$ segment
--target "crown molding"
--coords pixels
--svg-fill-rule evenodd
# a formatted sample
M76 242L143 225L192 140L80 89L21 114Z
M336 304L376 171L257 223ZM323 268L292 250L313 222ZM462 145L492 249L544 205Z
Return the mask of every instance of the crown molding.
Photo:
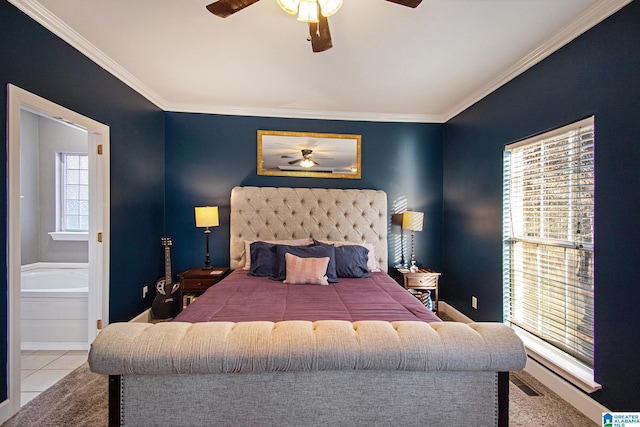
M307 119L330 120L361 121L386 122L432 123L444 123L442 116L438 115L420 114L403 114L387 113L340 111L291 109L285 108L249 108L233 106L216 105L168 104L164 111L191 113L265 117Z
M205 105L171 104L147 86L112 59L35 0L7 0L12 4L100 66L160 108L165 111L265 117L297 118L329 120L352 120L386 122L407 122L442 123L442 117L438 115L410 114L396 114L365 112L352 112L290 109L282 108L260 108L219 105Z
M160 108L163 109L167 102L159 95L126 70L115 61L104 53L44 7L35 0L7 0L12 4L40 24L69 44L97 64Z
M634 0L600 0L557 33L530 52L517 62L475 91L468 97L453 106L443 114L443 121L446 122L508 82L540 62L576 38L621 9Z
M214 105L171 104L155 92L45 8L35 0L7 0L12 4L83 54L164 111L267 117L295 118L329 120L344 120L388 122L439 123L446 122L489 94L535 65L574 39L616 12L634 0L600 0L557 33L521 59L461 101L453 105L442 114L405 114L288 109L284 108L261 108Z
M246 116L311 119L330 120L343 120L389 122L435 123L444 123L441 115L417 114L392 114L386 113L307 110L280 108L260 108L217 105L171 104L147 86L112 59L35 0L7 0L12 4L83 54L164 111Z

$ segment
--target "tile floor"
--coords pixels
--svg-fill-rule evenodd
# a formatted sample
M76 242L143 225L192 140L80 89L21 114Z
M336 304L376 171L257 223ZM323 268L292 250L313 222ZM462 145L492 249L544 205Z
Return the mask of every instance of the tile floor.
M50 350L28 351L21 351L21 406L26 404L40 393L54 384L75 369L87 361L88 351L84 350Z

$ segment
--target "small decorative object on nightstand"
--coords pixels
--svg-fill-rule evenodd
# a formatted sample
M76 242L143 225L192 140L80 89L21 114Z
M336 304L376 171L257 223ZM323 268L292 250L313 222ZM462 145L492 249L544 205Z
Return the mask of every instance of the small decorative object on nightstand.
M225 277L229 272L229 268L223 267L214 267L209 269L197 268L192 268L177 275L179 276L181 282L180 291L181 310L203 293L209 288L217 283Z
M422 300L420 291L428 291L430 294L430 300L432 301L432 305L431 309L437 314L438 310L438 281L441 274L431 269L422 268L418 268L417 271L413 272L406 268L395 268L395 278L398 283L420 299ZM425 306L428 300L425 297Z

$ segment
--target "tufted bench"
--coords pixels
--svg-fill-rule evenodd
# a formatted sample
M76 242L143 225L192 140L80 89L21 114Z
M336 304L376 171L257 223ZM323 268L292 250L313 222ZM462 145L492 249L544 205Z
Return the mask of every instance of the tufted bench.
M527 361L524 346L510 328L498 323L480 323L476 324L372 321L354 322L327 320L323 321L247 322L212 322L195 324L175 322L153 324L133 323L115 323L104 329L91 346L89 361L92 372L110 375L111 396L110 417L115 425L267 425L272 426L335 425L476 425L480 426L497 425L505 416L504 387L508 391L508 371L522 369Z

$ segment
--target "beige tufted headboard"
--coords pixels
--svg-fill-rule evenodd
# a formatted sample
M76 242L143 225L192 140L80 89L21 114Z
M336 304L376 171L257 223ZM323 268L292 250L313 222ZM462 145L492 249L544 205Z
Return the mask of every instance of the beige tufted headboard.
M386 273L388 261L387 230L387 205L386 192L373 190L253 187L234 187L231 194L230 231L230 263L232 269L243 267L245 258L244 240L283 240L309 237L320 240L362 242L373 244L379 268Z

